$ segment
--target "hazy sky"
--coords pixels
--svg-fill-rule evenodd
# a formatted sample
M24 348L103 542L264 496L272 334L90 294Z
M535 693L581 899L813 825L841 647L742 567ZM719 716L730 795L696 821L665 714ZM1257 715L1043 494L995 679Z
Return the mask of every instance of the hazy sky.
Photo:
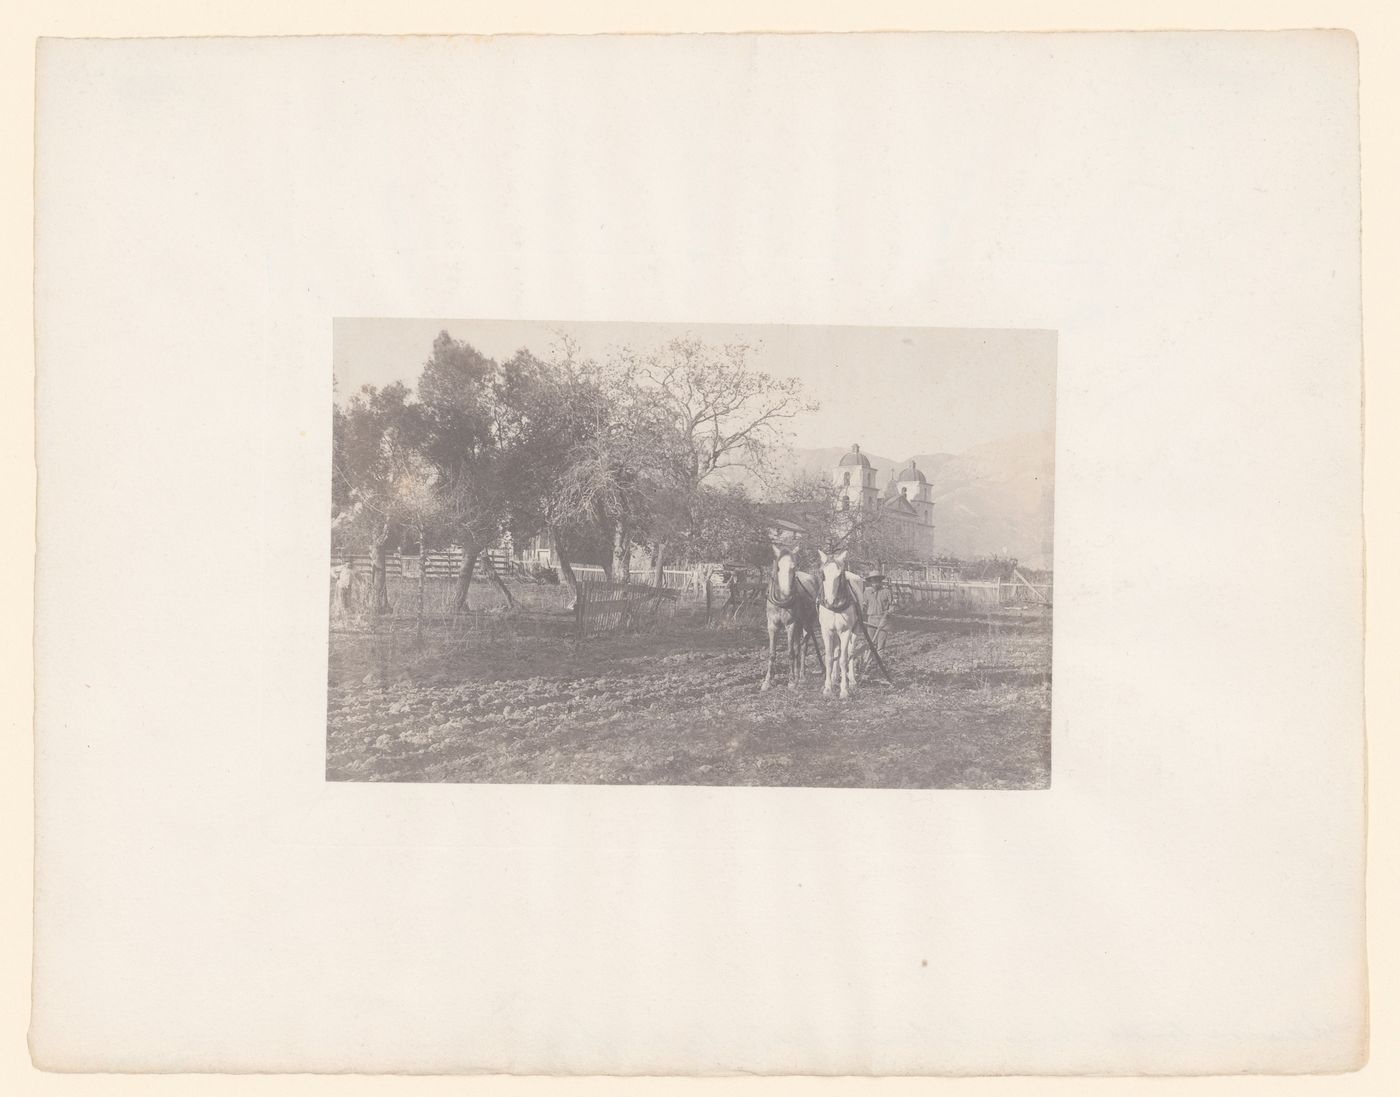
M601 359L613 348L626 345L640 351L686 333L716 343L745 342L753 347L752 365L774 375L798 377L822 408L791 421L791 443L798 447L848 446L856 441L871 452L897 460L919 453L960 452L981 443L1021 433L1054 430L1056 335L1046 331L974 329L542 322L355 318L334 321L334 365L338 398L343 401L365 384L382 385L399 379L413 386L437 334L444 329L500 362L523 347L544 358L563 331L577 339L585 355Z

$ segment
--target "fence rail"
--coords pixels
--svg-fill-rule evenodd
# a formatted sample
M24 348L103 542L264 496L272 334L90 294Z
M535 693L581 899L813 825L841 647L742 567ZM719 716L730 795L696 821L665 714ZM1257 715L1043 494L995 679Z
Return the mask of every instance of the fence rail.
M385 571L388 576L418 577L420 565L430 578L457 578L465 565L465 554L460 550L433 550L423 558L413 554L389 553L385 554ZM336 566L349 565L357 576L373 574L373 555L356 553L332 554L332 564ZM514 566L509 552L502 549L491 549L479 554L477 567L482 569L482 561L488 557L499 573L504 574L512 570Z
M710 568L664 569L662 587L653 586L654 570L634 570L625 583L607 581L602 567L583 565L574 567L580 592L575 604L575 632L579 639L633 628L645 622L644 609L654 618L660 601L703 599L707 625L745 624L762 619L767 582L747 580L725 583ZM1054 582L1047 577L1036 582L1015 568L1011 579L910 581L893 579L888 584L898 603L910 607L942 605L965 608L1010 605L1051 605ZM453 613L456 580L465 562L461 551L430 552L425 560L392 552L385 557L385 570L393 616L416 609L416 589L420 563L428 582L424 608L429 617ZM372 575L372 558L366 554L338 554L332 562L351 565L357 577ZM369 584L356 582L352 607L359 612L367 609ZM508 575L506 567L492 553L499 574Z
M700 569L669 569L663 569L661 586L666 589L692 593L698 596L704 586L706 573ZM610 582L604 569L595 565L576 565L571 568L579 581ZM631 569L628 580L629 585L653 585L655 570L649 569Z
M919 582L891 581L890 587L898 602L909 605L946 604L961 606L1028 604L1051 605L1053 585L1049 582L1033 583L1019 574L1011 580L956 580L937 582Z
M428 577L457 578L465 565L465 554L460 550L433 550L422 560L414 554L388 553L385 557L385 571L388 576L417 577L420 565L425 568ZM667 589L691 593L698 597L702 592L708 572L700 568L665 568L662 574L662 586ZM362 553L340 553L331 555L333 566L349 565L357 576L367 576L373 573L373 556ZM478 568L482 568L482 560L489 558L499 574L518 573L521 566L514 561L507 550L494 549L482 553L478 559ZM572 568L576 578L582 581L608 582L607 574L601 566L575 564ZM628 582L633 585L651 585L655 578L655 569L632 569Z
M619 583L602 580L581 579L574 609L576 638L581 641L593 636L638 628L654 617L665 603L675 603L677 591L642 583Z

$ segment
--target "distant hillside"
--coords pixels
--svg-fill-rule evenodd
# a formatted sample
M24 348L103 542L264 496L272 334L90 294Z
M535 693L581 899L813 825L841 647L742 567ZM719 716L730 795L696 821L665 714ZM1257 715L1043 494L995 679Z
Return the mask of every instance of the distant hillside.
M1052 567L1053 539L1054 435L1047 433L1019 436L985 444L940 464L936 472L928 473L933 501L937 546L954 555L1010 555L1033 568Z
M913 455L913 460L929 481L933 501L937 550L959 556L1010 555L1034 569L1052 565L1054 448L1052 432L1043 432L1006 438L974 447L963 454L934 453ZM848 450L846 446L794 450L786 466L790 473L827 473ZM908 458L895 460L862 450L877 472L876 483L883 491L892 470L906 466Z

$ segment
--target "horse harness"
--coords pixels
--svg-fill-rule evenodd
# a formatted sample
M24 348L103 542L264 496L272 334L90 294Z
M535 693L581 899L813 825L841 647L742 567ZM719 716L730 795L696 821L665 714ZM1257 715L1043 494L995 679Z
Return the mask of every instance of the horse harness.
M792 609L796 603L799 585L794 574L791 580L791 587L789 595L785 599L781 598L778 586L778 579L777 562L775 562L767 594L767 601L770 606L779 609Z
M835 601L828 601L826 597L826 585L823 581L818 583L817 599L819 604L830 611L836 613L842 613L851 607L855 600L853 590L847 578L847 573L843 570L840 574Z

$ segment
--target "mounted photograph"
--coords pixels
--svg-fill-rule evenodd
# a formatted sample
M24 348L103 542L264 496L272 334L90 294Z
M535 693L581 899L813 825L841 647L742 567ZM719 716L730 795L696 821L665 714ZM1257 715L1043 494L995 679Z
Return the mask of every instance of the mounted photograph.
M1040 330L343 318L334 321L326 779L334 781L522 783L1032 790L1050 787L1056 332Z

